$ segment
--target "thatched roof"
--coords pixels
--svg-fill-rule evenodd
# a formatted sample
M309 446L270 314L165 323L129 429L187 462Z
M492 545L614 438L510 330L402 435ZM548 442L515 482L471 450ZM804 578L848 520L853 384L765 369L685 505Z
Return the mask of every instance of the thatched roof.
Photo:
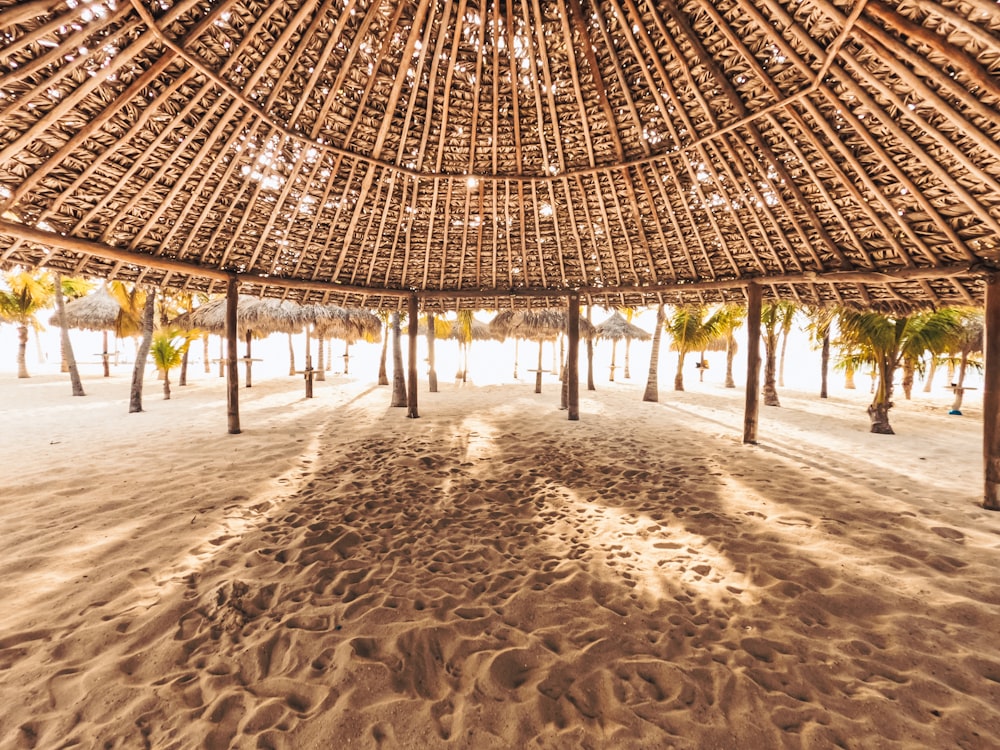
M646 341L651 339L651 334L627 321L619 312L615 311L608 319L595 326L594 337L600 339L618 340L629 339Z
M108 291L106 287L102 286L93 292L85 296L67 301L64 306L68 327L94 331L114 331L121 310L121 306ZM58 314L53 314L49 321L50 325L56 326L60 325Z
M424 307L505 308L579 289L585 302L609 306L742 300L746 280L762 279L766 294L806 302L886 306L969 302L982 297L982 274L993 269L1000 252L1000 5L989 0L931 2L804 0L794 3L765 0L470 0L458 3L417 0L285 0L0 2L0 266L43 264L64 272L219 292L231 273L260 295L362 307L397 306L416 292Z
M473 318L471 322L471 335L472 341L481 341L503 339L496 335L490 324ZM449 338L461 341L462 337L460 326L458 321L453 321L450 326Z
M366 340L372 342L376 342L381 340L382 323L378 317L369 311L353 309L346 309L331 305L309 305L304 307L307 315L312 315L317 333L322 336L342 339L350 343L354 343L359 340Z
M294 302L240 295L237 301L237 328L239 336L244 336L248 330L260 336L264 336L274 333L293 333L301 331L306 323L312 320L302 306ZM173 319L172 325L189 330L196 329L216 334L223 334L225 330L226 299L215 299Z
M559 333L566 333L568 324L566 311L561 309L512 309L499 312L489 325L494 336L500 340L507 338L515 338L536 340L546 340L558 338ZM580 318L580 337L587 338L593 334L594 328L587 320Z

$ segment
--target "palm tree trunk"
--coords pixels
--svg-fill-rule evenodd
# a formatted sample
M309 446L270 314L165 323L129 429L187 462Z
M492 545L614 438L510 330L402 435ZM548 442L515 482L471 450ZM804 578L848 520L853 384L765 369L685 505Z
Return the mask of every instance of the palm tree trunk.
M677 369L675 374L674 389L676 391L684 391L683 376L683 366L687 351L681 350L678 353Z
M202 336L203 348L204 370L205 375L210 373L210 364L209 341L209 334L205 332Z
M596 390L594 379L593 367L594 349L593 337L588 337L586 345L588 366L587 373L587 388L590 392ZM587 305L587 322L591 322L592 305Z
M462 383L467 383L467 378L469 366L469 355L472 340L465 342L463 353L462 376Z
M630 379L630 349L631 339L626 337L625 344L625 349L624 368L623 375L625 379Z
M956 414L961 414L961 410L964 394L964 382L968 361L968 351L963 350L958 370L958 375L954 392L955 399L951 408L951 413Z
M830 338L829 329L827 328L824 333L822 341L821 358L821 381L820 398L828 398L828 377L831 341Z
M171 394L169 376L169 372L164 370L163 386L164 400L168 400L171 398Z
M647 381L643 397L643 401L652 402L658 402L658 364L660 347L661 333L664 325L665 311L665 305L661 303L657 307L656 326L653 334L649 369Z
M18 372L18 378L30 378L26 365L26 351L29 335L27 325L20 325L18 328L18 354L17 358Z
M103 370L103 377L110 377L110 370L108 346L108 331L104 330L102 333L103 337L103 350L102 354Z
M725 388L735 388L736 386L733 374L733 363L736 352L736 339L731 329L726 333L727 346L726 350L727 358L725 381Z
M850 363L845 366L845 389L853 390L856 389L855 380L855 368Z
M295 355L293 339L293 333L288 333L289 367L289 375L292 376L296 375Z
M609 382L614 382L614 372L616 368L616 354L617 340L612 340L612 352L609 375Z
M325 381L325 372L326 368L325 364L326 360L325 353L325 344L326 340L323 335L318 335L318 366L315 378L320 381Z
M704 382L704 372L706 368L707 362L704 350L700 351L699 368L699 382Z
M929 358L930 360L928 371L923 390L925 394L931 392L933 382L937 367L937 357L931 354Z
M350 356L349 352L350 342L345 340L345 347L343 357L344 363L344 367L343 374L348 376L349 372L349 362Z
M543 342L539 339L538 359L537 364L535 388L535 393L542 393L542 380Z
M406 384L402 358L400 314L396 311L392 313L393 365L393 377L391 407L404 407L408 406Z
M332 337L329 339L327 339L327 353L326 364L325 368L328 372L332 367Z
M129 413L142 412L142 396L144 372L152 341L155 306L155 288L149 288L143 313L142 340L137 352L133 370L130 393Z
M438 381L435 366L435 352L434 350L436 317L434 313L427 313L427 330L426 334L427 342L428 380L429 392L434 393L438 392Z
M178 384L183 387L187 385L187 372L189 357L190 346L186 345L183 352Z
M787 345L789 331L787 329L783 329L781 336L781 344L780 359L778 369L778 386L784 388L785 386L784 377L784 373Z
M245 387L249 388L252 387L252 375L251 371L252 367L252 331L248 329L245 335L245 342L246 346L245 355Z
M765 374L763 388L764 404L768 406L775 406L780 407L780 402L776 387L776 365L778 337L776 333L768 332L764 334L764 338L766 352L765 363Z
M904 398L907 400L911 400L912 390L915 374L915 365L910 359L905 359L903 365L903 378L901 383L904 393Z
M225 378L226 360L226 341L224 335L220 335L220 346L218 364L219 362L219 367L218 378Z
M378 374L378 385L389 385L387 373L387 352L390 335L390 325L388 320L385 325L384 337L380 360L380 364Z
M63 295L61 274L55 273L55 299L61 332L61 348L66 368L70 375L72 391L72 396L84 396L85 394L79 374L69 335L69 330L66 319L65 303Z
M878 375L878 382L873 401L867 410L871 421L871 432L878 434L895 434L889 423L888 412L893 405L891 401L892 393L892 382L895 368L886 357L882 357L877 365Z

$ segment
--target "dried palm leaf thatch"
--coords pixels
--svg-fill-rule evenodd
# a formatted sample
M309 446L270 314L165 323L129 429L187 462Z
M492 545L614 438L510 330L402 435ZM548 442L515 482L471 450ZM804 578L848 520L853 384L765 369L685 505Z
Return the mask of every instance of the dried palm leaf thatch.
M767 0L589 0L496 0L468 3L283 1L0 2L0 267L45 265L64 272L220 293L232 275L259 296L370 309L398 309L414 294L426 310L528 307L527 299L554 306L571 291L605 307L744 301L747 282L760 281L767 299L891 310L979 301L985 275L1000 264L1000 10L995 2L771 2Z
M651 334L627 321L619 312L615 311L608 319L595 326L594 338L619 341L625 339L647 341L651 339Z
M493 330L491 324L473 318L471 322L471 341L500 340ZM455 321L450 324L449 338L461 341L464 338L459 321Z
M308 305L303 307L307 316L311 316L317 334L325 338L337 338L353 344L359 340L378 342L381 338L381 322L377 316L365 310L348 309L333 305Z
M114 331L121 311L121 306L103 285L92 293L66 302L64 307L68 327L85 330L96 331ZM59 325L58 315L54 314L50 319L49 324L55 326Z
M237 333L242 339L248 331L259 337L265 336L275 333L294 333L302 330L308 318L302 306L293 302L271 298L260 298L241 294L237 301ZM172 325L185 330L200 330L210 333L221 335L225 333L226 299L215 299L177 317L172 321Z
M568 321L566 311L559 309L539 308L541 309L521 309L501 311L490 323L490 327L496 337L502 340L509 337L514 338L536 340L553 340L563 333L567 332ZM594 326L581 317L579 321L581 338L588 338L593 334Z

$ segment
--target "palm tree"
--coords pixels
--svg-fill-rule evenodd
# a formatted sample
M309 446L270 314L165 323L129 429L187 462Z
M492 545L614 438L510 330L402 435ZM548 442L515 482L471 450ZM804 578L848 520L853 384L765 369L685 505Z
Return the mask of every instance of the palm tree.
M984 364L981 357L974 356L983 354L984 342L984 316L982 310L965 310L959 312L959 320L960 326L953 341L949 342L948 348L953 352L953 360L957 359L956 367L957 371L956 379L952 386L954 390L955 399L949 413L960 415L964 392L964 381L966 372L969 367L981 372Z
M722 307L722 313L720 333L724 338L726 345L726 365L725 388L735 388L736 384L733 375L733 362L738 349L735 337L735 331L743 325L746 319L747 311L744 306L730 303Z
M177 328L160 329L154 334L150 350L154 362L159 371L163 373L163 385L164 399L168 401L171 397L169 371L181 365L185 353L190 342Z
M683 366L686 354L692 351L704 350L710 343L719 339L723 331L724 308L720 308L707 317L707 310L701 306L696 305L678 307L674 314L666 324L673 340L673 349L678 352L678 362L674 385L674 390L684 391L683 376Z
M17 326L18 330L18 352L17 361L19 378L29 378L25 357L30 327L36 330L41 326L37 318L37 313L48 305L54 295L54 287L50 276L44 273L35 275L25 271L7 273L4 278L7 289L0 289L0 318Z
M761 314L762 336L765 346L765 372L763 388L764 405L781 407L776 388L776 355L780 333L789 317L794 315L795 307L791 302L775 301L763 305Z
M390 340L391 317L388 311L378 310L377 314L383 323L384 329L383 346L381 352L377 383L379 385L389 385L387 370L387 352Z
M145 293L142 311L142 339L136 355L130 391L130 398L129 413L142 412L142 395L144 372L152 342L155 305L155 287ZM134 300L141 292L136 288L130 292L129 297Z
M778 368L778 385L784 388L784 369L788 338L797 310L795 305L789 303L786 307L782 308L782 317L780 321L781 345L780 358Z
M842 364L850 363L855 367L866 364L875 367L878 379L872 403L868 408L872 432L879 434L894 434L889 422L888 413L892 405L893 381L896 369L908 358L916 362L928 351L941 351L960 328L960 317L956 310L944 309L933 312L894 317L875 312L839 311L838 324L843 339L855 353L842 359Z
M460 368L456 373L456 380L460 379L463 383L467 382L469 351L474 337L473 328L475 324L473 310L459 310L453 328L449 329L447 336L453 333L458 338L461 358Z
M58 271L55 275L55 296L57 312L61 334L61 347L63 364L70 375L72 392L73 396L85 396L69 335L69 328L66 316L64 296L67 292L67 287L70 291L84 289L76 296L81 296L86 293L87 282L82 279L63 279Z
M655 328L653 334L649 369L646 386L643 396L643 401L652 402L658 402L658 365L661 336L665 323L665 304L659 303L657 310Z
M806 328L814 348L819 347L821 351L821 377L820 398L828 398L828 377L831 342L831 330L832 324L836 317L836 312L834 308L819 306L806 307L805 313L808 321Z
M394 310L391 315L393 338L392 344L393 350L393 375L391 407L407 407L407 392L402 358L401 341L401 319L406 315Z

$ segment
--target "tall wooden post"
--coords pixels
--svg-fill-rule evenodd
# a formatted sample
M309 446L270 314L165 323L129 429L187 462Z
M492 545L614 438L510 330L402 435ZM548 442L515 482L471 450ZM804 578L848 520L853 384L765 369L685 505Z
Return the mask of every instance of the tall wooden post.
M986 277L985 302L984 367L983 382L984 386L983 401L985 490L983 508L990 510L1000 510L1000 275L992 274Z
M747 368L744 429L743 443L756 444L759 406L760 376L760 342L762 299L762 291L760 285L751 281L747 286L748 305L747 324Z
M435 365L436 315L432 312L428 312L427 317L427 342L428 380L429 392L434 393L438 392L438 386L437 375Z
M245 387L249 388L252 387L251 370L252 361L251 360L252 354L251 349L252 331L248 328L245 335L246 343L245 366Z
M417 371L417 342L419 330L418 305L418 297L414 294L409 297L408 304L409 345L408 356L408 371L407 418L418 418Z
M241 433L239 414L238 395L239 391L238 374L238 347L237 316L238 284L236 276L232 275L229 279L227 285L225 329L226 328L227 353L226 360L228 431L231 435Z
M571 293L568 298L568 341L566 375L568 389L567 399L568 420L573 421L579 420L579 375L578 370L579 348L579 294Z

